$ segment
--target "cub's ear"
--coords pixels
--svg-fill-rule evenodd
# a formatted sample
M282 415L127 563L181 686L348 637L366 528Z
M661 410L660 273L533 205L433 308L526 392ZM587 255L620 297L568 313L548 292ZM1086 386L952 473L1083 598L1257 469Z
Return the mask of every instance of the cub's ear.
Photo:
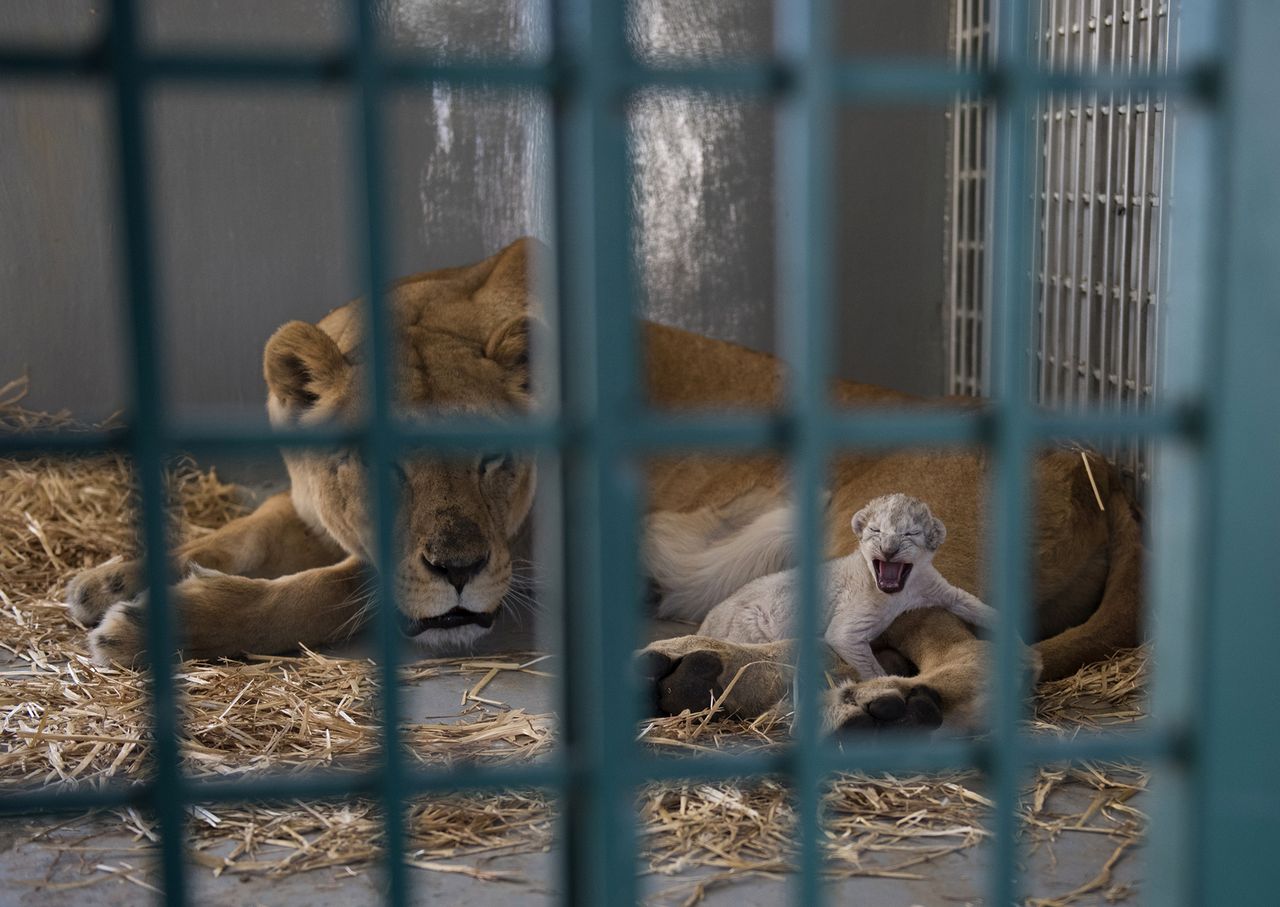
M264 374L270 393L287 407L307 409L313 406L326 394L338 388L346 381L350 366L330 336L313 324L293 320L281 326L268 340L264 353Z
M869 519L868 508L863 508L856 513L853 517L851 523L852 530L855 535L861 537Z
M546 326L540 319L525 315L517 315L503 322L494 330L485 343L484 355L497 363L513 375L521 391L528 394L530 387L530 349L532 336L534 345L544 352L548 349L543 341L546 336Z
M945 524L937 517L931 516L927 524L925 531L925 543L927 548L932 551L937 550L945 540L946 536L946 531Z

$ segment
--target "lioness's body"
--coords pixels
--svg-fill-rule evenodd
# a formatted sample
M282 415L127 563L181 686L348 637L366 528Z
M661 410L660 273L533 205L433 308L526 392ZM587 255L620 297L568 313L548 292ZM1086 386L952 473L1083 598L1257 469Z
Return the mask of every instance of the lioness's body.
M172 590L187 653L208 656L321 645L349 632L361 615L370 549L362 501L340 460L290 453L291 494L176 552L180 568L203 567ZM1108 511L1100 512L1077 453L1042 456L1037 467L1036 607L1046 676L1060 676L1137 640L1141 547L1129 506L1102 462L1092 462ZM401 335L398 380L405 401L430 408L495 415L527 406L524 331L511 328L529 313L529 244L523 241L479 264L404 279L390 292ZM503 474L490 476L490 465L405 463L409 546L397 567L406 617L424 626L448 612L489 615L500 607L514 560L522 556L534 477L528 464L502 462ZM843 457L834 465L828 556L847 555L857 544L846 529L854 510L871 498L898 491L926 500L949 528L952 540L939 555L938 568L957 585L981 596L985 460L976 454L913 452ZM973 721L981 700L987 650L959 620L943 612L904 614L885 638L920 668L917 678L880 678L848 687L832 704L833 724L932 722L938 706L959 725ZM354 417L360 406L361 316L356 303L335 310L315 327L293 323L274 336L265 356L272 418L279 425ZM659 407L770 407L781 398L779 363L767 355L666 327L647 325L644 334L650 402ZM683 637L650 646L647 662L660 708L699 707L745 663L785 661L786 647L743 647L698 637ZM783 487L786 471L778 458L681 458L656 461L650 470L650 508L681 511L725 503L749 491ZM86 572L68 593L78 618L97 627L90 638L98 658L130 660L141 651L135 567L121 563ZM777 671L739 682L731 705L742 714L774 703L786 685ZM841 382L835 398L846 404L904 404L914 399L882 388ZM475 637L432 629L421 634L443 644ZM418 570L439 544L458 556ZM475 559L467 577L452 573L458 559Z

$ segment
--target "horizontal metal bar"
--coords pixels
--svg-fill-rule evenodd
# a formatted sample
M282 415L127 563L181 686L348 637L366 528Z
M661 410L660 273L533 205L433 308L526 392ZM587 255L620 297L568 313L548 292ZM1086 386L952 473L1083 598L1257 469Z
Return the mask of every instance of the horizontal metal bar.
M1134 731L1097 731L1083 732L1071 738L1053 738L1041 736L1027 736L1023 749L1030 764L1039 766L1096 761L1154 763L1180 760L1187 750L1189 734L1180 729L1149 727Z
M694 756L652 756L637 760L638 783L648 783L664 781L719 781L769 777L785 775L791 771L791 754L785 747L773 750L749 752L720 752Z
M822 764L825 773L917 773L981 768L987 764L988 740L930 740L927 736L904 734L895 737L834 739L825 743ZM376 773L331 771L289 775L248 773L211 781L189 781L184 785L183 798L187 802L210 803L342 799L372 795L379 781ZM1098 761L1129 761L1149 763L1179 759L1188 735L1177 729L1148 728L1137 732L1089 732L1065 739L1027 736L1024 750L1031 765L1044 765ZM793 756L789 748L757 752L728 752L688 757L650 757L638 763L639 782L737 780L788 775ZM406 778L407 797L461 791L556 787L565 781L564 767L557 761L539 764L508 766L461 765L446 769L408 772ZM101 788L0 791L0 814L79 811L146 804L153 793L148 783Z
M330 771L291 775L268 774L264 775L244 774L211 781L190 782L182 793L187 802L260 802L287 799L313 800L320 799L341 799L376 795L382 780L379 771L361 772ZM456 791L496 790L518 788L552 788L563 781L565 771L558 762L550 761L541 764L505 766L459 765L447 769L406 771L403 778L405 797Z
M660 454L664 451L696 449L704 450L743 451L776 450L786 446L791 430L790 419L779 413L746 412L738 414L713 411L694 415L650 415L619 427L622 444L638 453Z
M862 60L838 62L833 68L835 89L844 101L903 100L948 101L957 94L992 97L1003 95L1015 80L1036 93L1143 92L1214 99L1220 82L1218 64L1206 61L1174 72L1140 72L1117 74L994 67L985 71L961 70L945 62L932 63L908 59ZM177 83L305 85L338 85L354 79L354 60L343 51L247 53L190 52L153 52L138 60L139 73L146 79ZM382 77L397 86L438 83L554 89L575 77L575 66L564 61L528 64L515 61L452 62L401 55L380 60ZM774 95L799 90L797 71L781 61L764 60L759 62L689 67L627 66L617 84L624 93L649 88ZM81 79L105 74L112 66L108 51L97 43L70 50L0 46L0 79Z
M392 443L399 451L422 450L461 450L503 448L539 450L558 447L564 443L561 428L554 420L534 420L450 419L437 422L398 422L392 430ZM358 446L367 439L366 431L359 428L337 429L296 429L280 430L271 428L190 425L177 428L169 442L170 448L192 452L267 449L274 447L303 448L307 447Z
M887 409L834 409L824 423L824 428L833 445L847 448L870 449L900 448L917 445L940 446L982 445L991 435L991 414L980 407L944 410L934 406L920 406L915 408Z
M354 58L343 50L311 52L227 53L200 51L151 53L138 60L139 71L145 79L177 83L186 83L325 86L353 81L356 73ZM382 59L382 77L393 83L403 85L443 82L466 85L513 86L553 88L562 71L551 65L498 61L484 63L450 62L403 56ZM69 50L20 47L0 48L0 79L81 79L105 75L112 65L108 48L96 43Z
M145 784L117 784L108 787L54 788L23 790L6 789L0 792L0 815L12 815L39 812L45 813L62 812L84 812L99 809L118 808L143 805L150 799L150 787Z
M1196 403L1156 405L1143 410L1076 412L1039 412L1032 418L1033 434L1042 439L1067 438L1098 442L1124 440L1137 438L1198 440L1202 437L1204 422L1202 405Z
M127 450L132 440L127 428L113 431L45 431L30 433L12 433L0 431L0 456L18 458L48 455L86 455L107 452L119 452Z
M923 407L891 409L832 409L824 427L833 446L865 449L986 444L991 435L992 413L981 406L961 410ZM784 413L709 413L694 415L651 414L632 420L619 432L622 445L638 453L653 454L668 450L783 450L789 445L793 430L793 419ZM485 450L490 449L553 450L573 443L573 430L552 419L502 420L452 419L429 423L399 422L395 431L398 450ZM1203 404L1185 403L1124 412L1038 412L1031 417L1032 435L1044 441L1060 438L1097 441L1134 438L1195 440L1201 436ZM275 429L230 424L178 426L166 443L172 451L227 453L284 448L359 446L366 436L361 429ZM80 454L127 449L129 442L128 428L107 432L57 432L0 434L0 456L20 457L41 454Z

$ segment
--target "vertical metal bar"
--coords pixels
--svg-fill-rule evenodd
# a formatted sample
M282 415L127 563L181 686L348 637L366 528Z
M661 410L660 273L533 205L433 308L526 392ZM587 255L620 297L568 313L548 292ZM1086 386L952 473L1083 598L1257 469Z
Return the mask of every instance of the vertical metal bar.
M1092 381L1094 326L1092 317L1094 297L1094 265L1096 257L1098 220L1095 216L1099 203L1097 196L1097 161L1098 119L1100 115L1100 95L1095 91L1083 102L1088 124L1084 161L1085 177L1081 193L1085 195L1085 216L1084 237L1088 240L1082 244L1083 268L1077 292L1078 303L1082 309L1081 316L1082 374L1079 378L1079 403L1083 409L1093 402ZM1091 7L1088 24L1090 30L1088 72L1096 73L1099 67L1101 34L1101 0L1089 0Z
M399 672L400 638L396 617L395 586L395 499L391 473L398 442L390 417L393 388L390 335L394 313L387 313L386 286L385 197L382 179L384 127L381 108L383 76L379 55L375 0L351 0L350 51L356 66L356 153L362 190L360 216L362 271L370 361L367 373L368 418L364 443L375 530L376 613L382 730L381 774L379 795L384 816L384 856L387 889L386 903L398 907L409 902L405 864L404 799L404 770L400 734Z
M950 294L948 392L963 395L963 351L969 315L968 299L963 298L965 283L966 241L968 237L967 200L969 174L967 151L968 95L958 95L953 107L952 136L952 165L949 286ZM968 42L967 22L971 0L955 0L954 24L956 39L955 55L958 67L964 69L966 65Z
M1116 410L1122 410L1125 404L1128 364L1126 359L1128 327L1128 288L1130 284L1130 225L1133 217L1131 152L1133 137L1133 93L1126 89L1123 99L1122 137L1119 156L1114 165L1117 169L1118 206L1122 215L1118 220L1116 235L1114 304L1116 308L1117 330L1114 337L1113 362L1116 376L1115 403ZM1135 0L1127 0L1116 25L1118 42L1122 26L1125 42L1123 76L1131 76L1133 71L1133 17L1129 5ZM1122 445L1126 453L1128 445Z
M997 185L998 253L995 305L993 375L995 394L994 491L989 519L990 536L998 556L990 585L1001 616L996 629L992 684L993 696L991 769L994 800L993 841L994 854L990 904L1013 905L1020 887L1017 877L1018 793L1025 760L1019 730L1025 699L1019 637L1027 637L1030 582L1030 495L1029 364L1030 292L1028 269L1031 257L1028 209L1035 202L1029 196L1027 113L1035 100L1030 91L1026 5L1018 0L1003 0L1000 7L1000 58L1010 75L1006 90L999 99L1000 177Z
M1048 399L1056 406L1062 403L1061 376L1065 361L1064 343L1062 337L1063 305L1063 293L1070 276L1070 266L1065 262L1066 172L1068 161L1066 138L1070 107L1067 96L1059 98L1057 119L1053 124L1057 140L1057 176L1054 206L1056 221L1054 232L1054 256L1053 307L1051 329L1052 340L1048 351L1052 365L1049 374ZM1062 70L1066 68L1069 37L1067 22L1069 0L1063 0L1061 22L1055 14L1051 27L1057 40L1051 45L1048 62L1049 69Z
M1053 95L1037 100L1035 149L1038 169L1033 181L1039 198L1036 221L1041 237L1038 266L1039 279L1038 296L1039 338L1037 352L1039 366L1036 386L1037 400L1043 404L1047 402L1050 351L1049 306L1052 279L1050 253L1051 245L1051 216L1052 196L1050 185L1053 161L1052 147L1054 104ZM1042 0L1039 5L1040 19L1036 29L1038 57L1051 64L1054 44L1053 27L1056 0Z
M159 309L155 297L152 255L154 234L149 186L146 80L139 64L139 16L133 0L113 0L109 28L119 192L124 232L122 251L127 295L128 333L132 346L130 375L132 404L131 449L141 502L141 535L148 598L146 640L151 676L153 750L155 769L152 803L159 825L162 879L165 903L180 906L187 902L184 849L185 819L179 745L180 721L173 671L175 652L172 614L168 606L169 576L164 458L167 415L160 357L162 331Z
M1068 110L1072 119L1071 164L1071 212L1068 239L1068 263L1065 292L1068 323L1067 349L1061 367L1064 384L1062 404L1068 407L1078 406L1079 364L1079 346L1082 300L1080 295L1081 275L1084 269L1084 257L1080 250L1082 203L1081 180L1085 110L1085 94L1075 94ZM1087 0L1073 0L1076 4L1073 31L1075 38L1075 70L1084 71L1087 36Z
M996 143L995 138L996 116L992 102L987 98L982 107L981 134L984 147L982 156L984 171L983 198L984 222L981 227L984 246L982 265L981 295L976 304L981 307L982 317L978 334L981 355L976 358L980 384L974 389L980 396L990 396L992 388L992 313L994 294L994 252ZM980 10L983 26L983 66L992 66L998 57L999 0L980 0Z
M1147 91L1136 98L1132 116L1137 127L1137 148L1134 155L1134 197L1129 203L1135 214L1134 233L1134 274L1129 304L1132 308L1129 358L1133 377L1133 393L1129 403L1134 412L1144 408L1149 379L1146 369L1145 326L1148 315L1148 292L1149 262L1147 248L1148 235L1147 220L1151 213L1148 198L1152 188L1150 152L1154 143L1151 136L1153 95ZM1153 19L1150 13L1144 17L1141 0L1135 0L1135 21L1131 24L1136 33L1137 59L1134 66L1145 74L1152 71L1153 46L1149 27ZM1135 438L1130 451L1135 484L1142 488L1147 441ZM1140 121L1138 117L1139 100L1142 109Z
M1100 110L1105 110L1107 118L1106 150L1103 159L1105 173L1100 201L1102 205L1102 234L1100 243L1095 248L1101 248L1101 260L1096 288L1091 288L1097 295L1099 317L1098 334L1098 357L1096 403L1104 407L1109 399L1112 362L1110 351L1110 339L1112 323L1111 289L1112 279L1111 251L1113 240L1115 213L1113 198L1113 182L1115 174L1116 91L1107 93L1105 105ZM1116 52L1118 44L1117 11L1120 0L1111 0L1110 13L1101 20L1108 43L1108 75L1116 72Z
M635 566L636 491L625 481L622 438L626 422L637 409L631 246L629 242L629 191L621 73L628 60L622 5L606 0L570 0L556 11L556 53L559 64L579 74L555 96L556 140L557 273L563 309L561 355L565 418L578 442L565 452L566 508L567 599L565 637L571 643L564 682L565 748L570 770L565 809L564 880L567 902L586 906L635 903L633 784L635 771L632 735L639 708L630 665L638 633L639 600Z
M1275 607L1280 571L1274 540L1280 535L1280 485L1274 476L1280 459L1280 420L1276 420L1276 401L1280 396L1280 372L1276 367L1275 342L1280 335L1280 210L1280 118L1263 113L1273 108L1280 67L1274 39L1280 34L1280 5L1271 0L1236 0L1226 5L1228 45L1223 52L1225 99L1222 135L1225 220L1216 249L1224 300L1211 337L1216 340L1208 399L1216 402L1209 414L1210 521L1202 537L1212 543L1213 597L1207 606L1206 669L1203 674L1204 704L1198 724L1203 759L1198 772L1203 870L1197 894L1201 903L1266 904L1275 900L1269 868L1275 861L1280 790L1273 776L1280 757L1280 723L1248 719L1249 704L1274 681L1274 643L1280 636L1280 610Z
M991 206L990 201L990 174L991 170L989 133L990 101L984 96L975 99L972 128L974 133L974 203L977 213L971 227L971 234L976 248L971 279L970 302L970 367L966 391L970 395L982 395L986 374L984 362L984 334L989 308L988 302ZM978 0L974 18L974 69L979 70L990 66L989 34L991 26L986 0Z
M826 465L827 447L824 426L826 420L832 261L834 257L830 181L834 173L832 8L829 0L789 0L779 5L779 53L796 67L798 82L795 94L785 99L780 118L780 196L792 209L791 218L780 218L779 248L783 345L789 369L788 407L794 426L791 462L797 505L798 633L795 686L797 693L792 784L797 807L798 873L795 902L806 907L819 907L824 901L821 871L820 737L819 690L822 672L818 656L818 599L823 590L819 565L824 559L825 535L818 495Z
M1217 569L1204 550L1205 533L1212 530L1207 505L1212 486L1208 458L1188 445L1165 444L1158 449L1151 480L1152 571L1147 620L1152 629L1155 660L1150 693L1152 720L1163 726L1201 727L1205 701L1207 603L1214 601ZM1172 221L1165 232L1169 242L1168 310L1158 326L1161 337L1158 350L1169 366L1160 365L1160 393L1166 400L1213 399L1209 394L1214 332L1219 330L1221 226L1218 222L1224 191L1221 181L1226 141L1210 137L1211 128L1221 132L1224 125L1183 104L1175 122L1180 130L1176 154L1170 154L1166 198L1177 197L1177 206L1165 206L1162 218ZM1190 737L1182 759L1153 776L1149 904L1187 907L1202 902L1194 884L1200 873L1201 831L1197 809L1202 733ZM1200 1L1182 4L1180 13L1192 53L1220 48L1216 12ZM1181 28L1173 38L1182 43Z
M1160 327L1166 303L1164 299L1165 272L1169 259L1166 246L1172 239L1171 232L1167 225L1170 207L1169 202L1173 195L1174 156L1176 152L1176 140L1170 141L1170 132L1177 127L1170 124L1170 110L1171 100L1167 95L1160 98L1158 141L1155 157L1157 172L1158 209L1156 214L1152 244L1157 256L1153 278L1152 291L1156 308L1149 340L1149 354L1151 358L1151 379L1153 388L1159 386L1162 363L1161 354ZM1171 55L1177 27L1167 6L1159 6L1161 23L1157 33L1160 44L1158 71L1163 75L1169 72Z

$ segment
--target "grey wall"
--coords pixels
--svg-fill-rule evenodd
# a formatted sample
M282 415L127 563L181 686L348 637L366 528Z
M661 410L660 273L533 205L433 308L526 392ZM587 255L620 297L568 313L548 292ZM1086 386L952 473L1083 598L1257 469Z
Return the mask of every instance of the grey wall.
M186 89L162 91L152 109L159 265L172 379L168 393L189 414L228 408L261 409L260 348L270 331L284 319L318 317L356 292L348 100L341 92ZM98 89L17 87L0 86L0 380L30 367L33 405L101 416L123 404L108 109ZM631 108L643 304L652 317L765 349L773 347L774 278L773 115L762 105L664 93L642 95ZM942 384L942 245L945 127L941 111L850 110L841 128L839 197L840 367L847 376L934 393ZM398 95L390 104L393 268L405 272L480 258L523 232L547 236L549 125L545 105L528 93L463 91L440 87ZM169 46L247 41L261 47L324 45L341 37L337 0L260 3L255 0L167 0L150 4L150 40ZM525 0L390 0L383 11L391 41L459 54L502 53L536 57L546 49L544 5ZM632 36L637 52L656 62L743 56L768 50L772 5L764 0L722 3L646 0L633 6ZM948 0L858 0L839 27L851 50L945 54ZM102 14L101 2L11 0L0 6L0 39L57 42L93 35Z

